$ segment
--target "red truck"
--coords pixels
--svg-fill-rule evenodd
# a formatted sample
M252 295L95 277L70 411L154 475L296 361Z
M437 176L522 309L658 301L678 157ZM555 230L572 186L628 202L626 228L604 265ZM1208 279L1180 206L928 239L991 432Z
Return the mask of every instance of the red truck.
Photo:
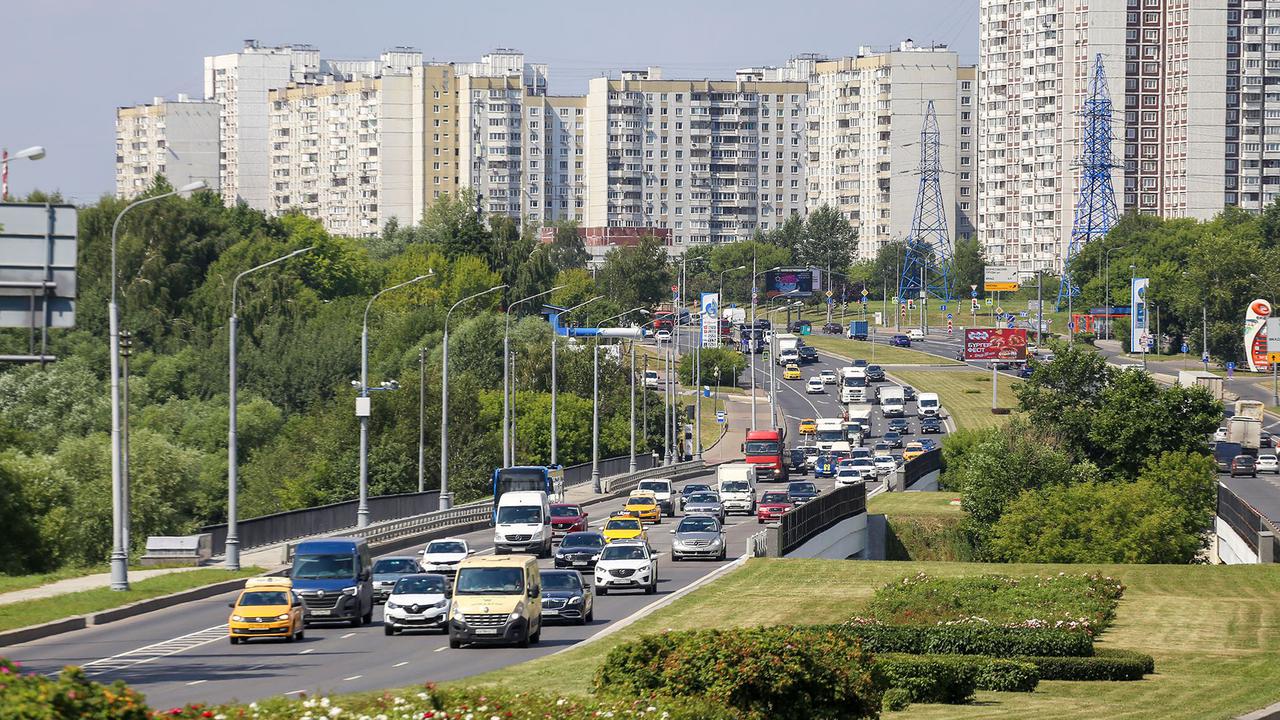
M788 478L787 464L784 458L785 429L772 429L748 430L742 449L747 463L758 465L757 476L762 479L769 477L778 482L786 482Z

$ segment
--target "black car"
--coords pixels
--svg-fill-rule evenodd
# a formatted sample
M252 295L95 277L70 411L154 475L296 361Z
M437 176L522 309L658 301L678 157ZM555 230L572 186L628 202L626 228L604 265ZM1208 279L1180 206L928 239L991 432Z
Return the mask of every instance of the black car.
M912 386L908 385L902 385L903 392L905 401L912 401L916 399L916 392Z
M606 542L603 534L595 531L567 533L557 548L554 557L554 567L559 568L575 568L585 570L594 567Z
M943 426L941 420L935 416L925 416L920 421L920 431L923 434L938 433L943 433Z
M805 345L798 348L798 358L801 363L815 363L819 361L818 351L814 347Z
M885 373L882 367L878 365L869 365L866 370L866 376L868 381L873 382L881 382L885 381Z
M895 334L890 337L888 343L890 346L903 347L910 347L911 343L910 339L907 335L901 334Z
M683 509L686 501L691 495L706 492L714 492L713 488L709 485L704 483L691 483L684 486L680 492L679 504L681 509Z
M787 492L790 502L797 506L804 504L815 498L819 493L814 483L805 481L806 482L793 482L789 483Z
M542 618L544 622L553 621L563 621L584 625L593 620L593 594L592 585L584 582L581 574L576 570L544 570L540 572L541 588Z
M834 334L838 335L843 333L844 329L842 325L838 323L825 323L822 328L823 334Z
M808 466L806 454L804 450L799 448L793 448L788 451L787 457L788 461L788 472L801 475L807 475L808 471Z
M1244 476L1257 477L1257 469L1256 458L1250 455L1238 455L1231 460L1230 467L1230 477Z
M909 421L904 418L893 418L888 420L887 425L887 430L901 434L910 434L910 428Z
M883 440L889 444L892 448L903 448L903 439L900 433L892 431L886 431L883 436Z

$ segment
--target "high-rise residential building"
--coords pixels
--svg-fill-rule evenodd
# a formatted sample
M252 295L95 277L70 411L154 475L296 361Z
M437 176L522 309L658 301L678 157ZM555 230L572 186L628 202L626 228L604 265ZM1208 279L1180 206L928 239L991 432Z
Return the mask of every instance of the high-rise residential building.
M255 208L266 210L270 208L270 154L268 93L291 82L307 82L320 72L320 58L317 48L304 45L266 47L253 40L247 40L240 52L204 57L204 97L221 105L219 140L221 157L220 186L224 201L230 204L242 201Z
M458 87L454 64L449 63L430 63L414 68L411 72L413 87L411 92L421 105L420 111L414 114L412 149L413 160L421 170L413 173L413 206L411 216L412 222L417 222L430 204L443 195L457 196L464 169L459 150L460 137Z
M584 224L589 227L658 227L672 230L671 252L681 254L690 244L732 242L780 226L788 216L804 214L805 192L807 83L803 81L763 81L751 70L730 81L663 79L660 68L623 72L620 79L592 78L586 99Z
M1232 193L1222 194L1233 140L1221 129L1227 119L1227 10L1223 0L981 0L979 18L979 84L978 231L990 263L1013 266L1025 275L1042 268L1058 270L1065 259L1081 174L1078 162L1082 149L1082 109L1095 56L1101 53L1116 114L1111 149L1116 165L1112 176L1120 209L1171 217L1207 218L1220 211Z
M1280 198L1280 87L1276 83L1280 82L1280 0L1226 0L1226 157L1225 202L1257 213Z
M157 97L152 103L118 108L116 116L116 193L119 198L132 198L149 188L158 174L165 176L175 188L197 181L203 181L211 188L217 189L219 181L219 104L211 102L194 101L181 93L175 101Z
M959 66L957 54L944 46L918 47L908 40L883 53L862 47L857 56L816 62L809 84L808 113L808 207L810 211L825 204L837 209L858 231L858 257L873 258L883 245L910 237L919 182L921 128L929 102L933 103L941 138L942 184L948 230L952 237L971 236L972 177L975 149L973 102L975 93L973 69Z
M957 105L955 121L957 136L954 146L955 156L955 223L949 226L956 240L969 240L976 236L977 136L977 108L978 102L977 75L976 66L959 66L957 70Z

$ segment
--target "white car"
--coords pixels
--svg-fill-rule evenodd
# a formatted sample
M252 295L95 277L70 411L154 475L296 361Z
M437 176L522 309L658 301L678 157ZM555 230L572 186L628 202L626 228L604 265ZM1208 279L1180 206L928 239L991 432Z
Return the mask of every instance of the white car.
M656 593L658 580L657 559L646 542L638 540L618 540L606 545L603 549L594 570L594 585L597 596L606 596L610 590L625 589L643 589L647 595Z
M827 369L820 371L819 376L818 376L824 384L828 384L833 385L838 383L838 376L834 370Z
M671 342L671 332L665 329L662 329L655 332L654 335L656 342L661 343Z
M909 339L914 340L924 340L925 336L924 332L918 328L913 328L908 331L908 335Z
M424 571L431 573L440 573L450 575L456 574L458 564L473 553L465 539L455 538L444 538L430 541L424 549L420 563Z
M383 626L385 635L390 636L409 629L437 629L447 631L450 600L449 582L444 576L437 574L419 574L405 576L399 579L388 598L385 605Z
M892 475L897 469L897 464L894 458L890 455L878 455L873 459L874 465L878 475L882 477Z
M835 486L839 487L849 485L854 485L863 482L863 476L861 471L857 468L850 466L846 466L838 469L834 481Z
M1280 474L1280 460L1275 453L1265 453L1257 455L1256 465L1256 469L1258 473L1268 472L1274 474Z
M1214 442L1227 442L1229 437L1227 428L1223 427L1219 427L1215 432L1213 438Z
M647 388L655 389L659 388L660 383L658 371L650 370L644 372L644 378L643 385Z
M675 507L672 501L675 492L671 480L663 478L654 478L640 481L636 489L652 491L659 506L659 513L668 517L675 517Z
M811 394L825 394L825 386L823 380L819 377L810 377L806 383L806 393Z

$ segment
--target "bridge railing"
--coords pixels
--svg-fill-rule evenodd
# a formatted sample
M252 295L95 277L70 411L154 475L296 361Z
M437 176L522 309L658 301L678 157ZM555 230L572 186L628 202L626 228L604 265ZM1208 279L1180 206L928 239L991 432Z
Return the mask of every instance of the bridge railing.
M779 523L780 531L780 554L785 555L842 520L866 512L866 487L861 482L836 488L830 492L821 494L812 500L782 515Z

